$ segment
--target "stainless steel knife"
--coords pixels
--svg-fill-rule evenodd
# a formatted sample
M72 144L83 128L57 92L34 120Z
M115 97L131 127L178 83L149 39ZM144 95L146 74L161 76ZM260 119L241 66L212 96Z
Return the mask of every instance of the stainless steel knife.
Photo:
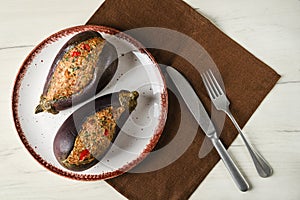
M188 108L202 129L211 141L214 146L219 154L224 163L237 186L241 191L246 191L249 189L249 185L224 147L222 143L218 137L214 125L201 102L199 98L195 92L192 87L182 74L175 69L171 67L167 66L165 70L168 75L171 79L178 91L182 97Z

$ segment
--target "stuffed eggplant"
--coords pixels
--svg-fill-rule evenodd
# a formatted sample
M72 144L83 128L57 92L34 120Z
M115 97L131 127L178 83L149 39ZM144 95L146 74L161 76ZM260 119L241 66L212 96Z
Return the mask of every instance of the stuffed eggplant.
M60 110L63 110L86 100L99 92L105 87L112 78L117 68L118 63L117 52L114 46L103 38L98 32L92 31L86 31L75 35L63 46L55 58L48 74L40 100L39 105L35 108L35 113L43 112L45 111L56 115Z
M54 140L54 154L60 164L69 170L78 171L86 170L94 165L103 157L114 141L123 125L137 105L138 92L121 91L119 92L106 95L98 98L80 108L67 118L58 131Z

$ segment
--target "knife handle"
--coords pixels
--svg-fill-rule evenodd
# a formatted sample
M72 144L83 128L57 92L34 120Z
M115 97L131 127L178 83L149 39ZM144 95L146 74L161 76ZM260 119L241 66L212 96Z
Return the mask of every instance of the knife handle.
M244 192L248 190L249 189L249 185L241 173L232 159L225 148L220 140L216 137L212 137L211 140L213 144L220 156L233 179L239 189Z

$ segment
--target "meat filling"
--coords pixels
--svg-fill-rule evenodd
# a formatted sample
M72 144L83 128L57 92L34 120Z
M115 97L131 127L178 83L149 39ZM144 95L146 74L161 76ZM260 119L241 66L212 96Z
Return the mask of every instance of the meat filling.
M99 158L109 147L114 136L117 124L117 121L121 115L125 110L125 108L121 106L116 108L110 106L88 117L86 121L83 124L75 141L74 146L71 152L67 158L64 163L68 165L77 165L86 164L91 162L95 159Z
M46 101L54 101L59 99L68 97L81 91L90 83L93 78L95 69L96 63L106 41L98 37L96 37L85 41L78 44L74 47L69 50L58 63L55 71L50 82L50 84L46 94L44 97Z

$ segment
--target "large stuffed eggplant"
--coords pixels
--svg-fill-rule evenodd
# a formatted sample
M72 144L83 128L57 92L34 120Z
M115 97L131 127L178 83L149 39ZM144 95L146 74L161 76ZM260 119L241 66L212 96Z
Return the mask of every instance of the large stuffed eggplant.
M80 108L67 118L58 131L54 140L54 154L61 165L70 170L77 171L82 171L87 169L96 164L105 154L117 136L121 128L137 105L138 92L120 91L120 92L109 94L98 98Z
M96 94L105 87L112 78L117 68L118 63L117 52L114 46L103 38L98 32L92 31L86 31L75 35L63 46L55 58L48 74L40 100L39 105L35 108L35 113L43 112L45 111L56 115L60 110L63 110L86 100Z

